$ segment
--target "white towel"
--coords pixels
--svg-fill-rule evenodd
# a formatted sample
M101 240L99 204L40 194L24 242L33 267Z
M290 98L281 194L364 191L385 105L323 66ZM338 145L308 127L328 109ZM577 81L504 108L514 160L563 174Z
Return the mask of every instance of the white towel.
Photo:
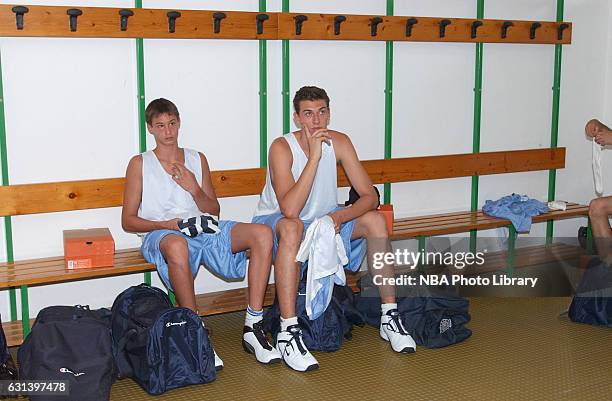
M595 192L599 197L603 195L603 178L601 166L601 154L603 147L596 142L594 137L592 143L592 166L594 182Z
M348 263L346 252L340 235L335 233L335 227L332 219L327 215L321 218L316 219L310 224L296 256L296 262L302 262L309 261L307 270L305 308L310 319L314 319L324 312L331 300L334 283L341 285L346 284L346 279L343 266ZM322 302L313 302L320 292L323 297Z

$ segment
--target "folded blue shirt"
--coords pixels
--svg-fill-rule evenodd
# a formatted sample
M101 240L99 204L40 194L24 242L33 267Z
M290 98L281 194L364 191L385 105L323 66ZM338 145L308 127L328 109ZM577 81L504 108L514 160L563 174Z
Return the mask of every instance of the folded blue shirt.
M549 211L548 207L542 202L528 197L524 195L512 194L501 198L495 201L486 200L485 204L482 209L483 213L494 217L510 219L517 232L529 232L532 222L532 217Z

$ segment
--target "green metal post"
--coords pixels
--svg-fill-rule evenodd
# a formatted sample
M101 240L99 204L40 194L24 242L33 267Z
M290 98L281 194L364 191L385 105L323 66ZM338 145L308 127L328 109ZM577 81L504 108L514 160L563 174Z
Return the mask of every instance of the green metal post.
M267 167L267 40L259 40L259 88L260 110L260 167ZM266 0L259 0L259 12L266 12Z
M145 102L145 89L144 66L144 46L142 38L136 38L137 67L138 106L139 124L139 152L142 153L147 150L146 135ZM144 272L144 282L149 285L151 285L151 272ZM135 0L135 8L142 8L142 0Z
M27 284L20 287L21 303L22 325L23 338L24 340L30 331L29 313L28 290Z
M386 67L385 90L385 135L384 158L389 160L392 156L392 109L393 71L393 41L386 41ZM384 183L384 204L391 204L391 183ZM394 12L394 0L387 0L386 16L393 16Z
M3 87L1 63L1 57L0 60L0 151L2 178L2 186L9 186L7 150L5 118L4 103ZM10 216L4 216L5 236L5 241L7 258L7 262L10 263L14 261L12 235L12 221ZM11 321L17 320L17 312L16 293L14 288L9 288L10 310Z
M418 241L418 249L424 259L425 252L426 240L427 236L419 236L417 237ZM419 257L419 261L418 268L419 272L423 272L424 270L424 264L420 258Z
M562 61L562 45L558 44L555 47L555 58L553 92L552 120L551 129L551 148L556 148L558 143L559 108L560 98L561 73ZM556 185L556 170L549 170L549 177L548 200L551 201L555 199ZM554 225L552 220L547 221L546 244L552 243ZM559 22L563 21L564 15L564 0L557 0L557 21Z
M483 61L483 43L476 43L475 73L473 123L473 153L480 153L481 116ZM479 176L472 176L471 189L471 212L478 211L478 202L479 180ZM470 251L475 254L477 245L477 230L470 230ZM477 0L477 19L484 19L484 0Z
M287 133L291 131L290 124L291 119L290 98L290 45L289 40L282 40L282 92L283 114L283 133ZM289 0L282 0L282 12L289 12Z
M506 271L508 276L512 277L514 273L515 263L515 252L516 230L513 225L508 225L509 235L508 239L507 262L507 269Z

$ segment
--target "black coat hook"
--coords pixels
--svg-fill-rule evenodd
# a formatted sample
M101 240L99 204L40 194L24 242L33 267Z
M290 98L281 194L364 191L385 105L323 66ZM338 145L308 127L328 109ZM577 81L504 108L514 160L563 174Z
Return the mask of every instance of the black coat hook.
M215 12L213 15L213 20L214 18L213 25L213 29L215 34L221 33L220 32L220 30L221 20L226 18L226 14L222 12Z
M305 15L298 15L294 17L295 25L295 31L296 35L301 35L302 31L302 26L304 22L308 20L308 17Z
M379 24L383 22L383 19L380 17L375 17L370 20L371 26L371 35L372 37L376 37L377 35L377 29Z
M119 11L120 19L120 27L121 31L125 31L127 30L128 22L128 18L134 15L134 11L127 9L123 9Z
M346 21L346 17L342 15L339 15L334 17L334 33L335 35L339 35L340 33L340 27L342 22Z
M471 26L471 38L474 39L477 37L477 29L483 25L483 22L479 20L476 21L474 21Z
M569 28L569 24L565 23L563 23L559 25L558 30L558 39L559 41L563 40L563 31Z
M501 38L504 39L508 38L507 37L508 29L513 26L514 26L514 23L511 21L505 21L502 26L501 34Z
M446 27L452 23L451 21L447 19L444 19L439 22L440 27L440 38L444 38L445 36Z
M77 31L77 17L83 14L82 10L73 8L67 10L67 14L69 15L70 29L71 33Z
M530 39L532 40L536 38L536 30L542 26L540 22L536 22L532 24L530 30Z
M257 34L259 35L263 34L263 22L269 19L269 15L265 14L259 14L256 16L257 26Z
M411 37L413 28L414 25L418 24L418 20L415 18L409 18L406 22L406 33L405 31L406 37Z
M167 13L168 21L168 29L169 33L175 33L176 23L176 19L180 17L181 17L181 13L177 11L170 11Z
M24 26L24 14L28 12L29 11L28 7L22 6L15 6L11 9L16 15L16 26L17 30L22 30Z

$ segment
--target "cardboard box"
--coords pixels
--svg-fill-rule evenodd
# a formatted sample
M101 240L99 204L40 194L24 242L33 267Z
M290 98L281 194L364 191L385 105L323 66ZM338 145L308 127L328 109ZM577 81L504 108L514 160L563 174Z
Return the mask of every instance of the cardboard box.
M378 210L385 216L388 232L389 235L392 235L393 231L393 224L394 218L393 209L393 205L390 204L386 205L382 205L381 204Z
M66 268L70 270L75 269L113 266L114 262L115 244L109 229L107 228L93 228L95 229L63 230L64 252Z

